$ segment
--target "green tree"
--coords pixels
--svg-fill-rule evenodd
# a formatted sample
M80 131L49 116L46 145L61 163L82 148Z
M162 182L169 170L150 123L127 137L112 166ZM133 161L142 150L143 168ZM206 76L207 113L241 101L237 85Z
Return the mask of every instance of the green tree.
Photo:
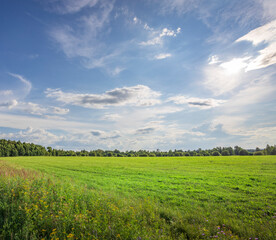
M228 150L223 150L221 154L223 156L229 156L230 154Z
M220 156L221 155L218 151L214 151L212 154L212 156Z
M241 156L248 155L249 154L247 150L243 149L242 148L239 152L239 155L243 155Z

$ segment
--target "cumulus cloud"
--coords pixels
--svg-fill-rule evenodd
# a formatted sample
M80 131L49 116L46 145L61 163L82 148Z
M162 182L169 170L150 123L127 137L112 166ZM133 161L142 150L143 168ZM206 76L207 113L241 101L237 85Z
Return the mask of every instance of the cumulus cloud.
M111 132L107 131L97 130L93 130L89 132L95 137L98 137L99 140L103 140L116 139L121 137L120 132L118 131L109 131Z
M171 30L167 28L163 28L162 31L154 31L152 34L154 37L148 40L149 41L144 41L139 44L145 46L155 45L159 45L163 43L163 38L166 37L175 37L181 32L181 28L179 27L175 30ZM147 26L147 30L151 30L152 32L152 29Z
M46 146L56 142L59 141L63 140L63 137L59 136L56 135L44 129L37 129L30 127L28 127L28 128L11 133L4 133L0 134L0 138L18 140L26 142L30 142L43 145Z
M226 102L225 100L221 100L210 98L206 99L202 98L198 98L183 96L176 96L168 99L168 101L172 101L176 104L186 104L190 107L194 107L202 109L208 109L212 108L217 107Z
M16 100L12 100L10 101L4 102L0 102L0 108L6 108L10 109L16 106L18 103Z
M171 57L172 55L169 53L160 53L162 54L155 55L154 58L155 59L159 60Z
M112 90L106 92L102 94L92 94L70 93L66 93L58 89L47 89L45 92L47 97L55 98L57 100L63 103L73 105L79 106L87 108L104 108L110 106L123 106L127 105L142 106L149 106L154 105L160 103L159 98L161 94L158 92L152 90L148 87L143 85L138 85L136 86L130 87L116 88Z

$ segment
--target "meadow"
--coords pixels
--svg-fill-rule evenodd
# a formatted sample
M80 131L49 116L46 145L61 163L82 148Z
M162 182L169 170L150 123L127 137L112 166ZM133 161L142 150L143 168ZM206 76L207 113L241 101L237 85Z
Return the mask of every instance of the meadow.
M225 239L276 239L276 156L234 156L220 157L126 157L122 158L104 157L23 157L1 158L0 185L0 239L208 239L212 238Z

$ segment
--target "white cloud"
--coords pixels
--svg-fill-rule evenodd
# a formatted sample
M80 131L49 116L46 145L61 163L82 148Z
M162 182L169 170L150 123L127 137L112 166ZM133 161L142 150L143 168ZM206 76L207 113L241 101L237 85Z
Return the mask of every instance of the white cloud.
M208 60L208 62L210 65L220 63L221 61L219 59L217 55L212 55L214 56L210 56Z
M110 15L113 9L113 2L105 2L100 9L100 10L88 16L81 17L75 26L70 26L66 25L57 27L53 29L49 33L51 37L59 46L64 53L68 58L72 58L79 57L81 60L84 67L89 68L105 67L110 60L116 56L116 51L110 51L108 47L104 45L100 39L102 34L106 33L106 28L108 23L110 19Z
M176 104L186 104L190 107L194 107L202 109L208 109L220 106L220 105L225 103L226 102L225 100L221 100L210 98L206 99L202 98L198 98L183 96L176 96L168 99L168 101L172 101Z
M22 93L23 91L25 96L29 94L32 88L32 85L30 81L29 81L21 75L13 73L10 73L8 74L16 78L21 81L24 85L24 87L20 89Z
M149 26L146 22L144 25L144 29L149 31L153 31L154 29L150 27Z
M133 21L136 25L139 21L140 20L136 17L135 18L134 16Z
M56 129L68 131L72 132L79 131L87 131L87 129L95 129L99 128L99 125L92 123L79 122L75 121L70 121L62 119L53 119L52 117L48 118L40 118L33 116L28 116L16 114L11 114L1 113L0 111L0 126L3 127L14 128L18 129L18 128L22 129L27 128L30 126L37 129Z
M136 132L136 134L140 134L144 135L145 134L150 134L151 133L156 129L152 127L147 127L145 128L137 129Z
M171 30L167 28L163 28L162 31L155 31L152 33L153 37L154 38L149 39L148 41L144 41L139 44L144 46L157 45L161 45L163 42L163 38L166 37L175 37L181 32L181 28L180 27L175 30ZM145 28L145 29L153 31L152 30L147 24L147 28Z
M119 67L115 67L112 71L111 69L111 73L114 77L115 76L119 74L123 71L125 70L125 68Z
M115 121L121 118L122 117L118 114L105 114L101 119L101 120L108 121Z
M28 127L28 128L12 133L0 133L0 138L8 139L12 139L39 144L46 146L54 143L58 141L60 141L64 139L64 137L58 136L44 129L35 129L31 127Z
M199 7L200 5L201 0L161 0L163 1L158 0L157 2L161 5L161 12L164 13L176 12L180 14L183 14L190 11L195 9Z
M251 43L256 46L262 43L268 45L258 52L259 54L256 58L252 58L249 62L247 66L246 71L249 71L263 68L267 67L276 63L276 20L274 20L262 26L251 31L247 34L240 38L236 40L236 42L245 41L253 42Z
M275 94L276 92L276 86L271 81L271 76L263 74L259 77L253 78L251 83L246 84L246 87L242 89L236 93L224 104L223 108L223 112L229 114L235 114L239 115L248 111L252 111L263 102L268 101L276 100Z
M90 94L70 93L66 93L58 89L47 89L45 93L47 97L55 98L57 100L66 104L68 104L85 107L86 108L104 108L110 106L123 106L127 105L136 106L149 106L161 103L160 102L159 98L161 94L158 92L152 90L148 87L143 85L138 85L136 86L130 87L116 88L112 90L106 92L102 94Z
M263 10L263 15L265 19L272 20L276 19L276 1L274 0L257 0L262 4Z
M162 54L157 54L159 55L154 56L154 59L160 60L163 59L168 58L172 56L170 53L160 53Z
M245 41L249 41L253 43L255 45L257 45L261 43L269 43L276 40L276 20L275 20L266 24L251 31L245 35L236 40L236 42Z
M98 0L58 0L60 1L55 0L53 1L49 1L48 4L48 8L52 11L54 11L60 14L69 14L76 13L80 11L84 8L89 7L94 7L98 2Z
M224 132L225 132L230 135L244 135L246 123L249 117L248 115L244 114L239 115L225 114L226 115L221 115L214 118L211 128L215 129L218 125L221 125Z
M265 68L272 65L276 63L276 20L267 24L255 29L251 31L247 34L240 38L236 40L236 42L245 41L253 42L251 43L256 46L260 44L265 44L265 47L257 52L257 56L251 56L232 58L231 60L225 61L219 60L218 56L215 55L209 58L209 65L204 69L205 75L204 85L209 89L216 95L219 95L230 92L247 81L245 73L254 70Z
M250 80L241 90L235 92L219 110L212 121L213 129L220 125L224 132L230 135L242 136L246 137L247 143L243 142L242 143L252 147L253 142L255 146L262 145L268 139L272 139L273 135L267 131L261 135L261 130L265 124L275 125L275 122L270 123L270 116L265 116L268 110L267 107L276 100L276 87L271 80L273 80L273 74L266 74L262 72L255 76L249 76Z
M14 99L14 100L4 102L0 102L0 108L6 108L11 109L17 105L18 104L17 100Z
M246 69L246 71L256 70L259 69L267 67L276 63L276 42L275 42L273 43L272 43L267 47L259 51L259 56L254 59L251 61L249 63Z
M29 114L41 116L50 114L51 115L64 115L68 113L69 111L69 109L57 107L45 107L35 103L29 102L19 102L15 100L10 101L5 103L0 103L0 108L7 108L8 110L19 111L25 113L29 113Z
M205 79L203 81L203 85L216 95L216 96L227 93L232 91L241 84L242 84L244 80L242 72L233 71L232 74L229 74L229 71L216 64L212 64L205 67L204 70Z
M248 62L247 62L249 58L247 57L243 58L234 58L227 62L224 62L219 65L222 69L224 69L226 75L233 75L237 74L242 70L243 70L248 66Z

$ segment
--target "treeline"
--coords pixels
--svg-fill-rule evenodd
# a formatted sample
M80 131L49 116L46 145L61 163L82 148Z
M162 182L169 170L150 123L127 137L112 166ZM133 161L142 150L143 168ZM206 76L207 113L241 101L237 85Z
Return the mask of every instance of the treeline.
M112 150L100 150L102 149L88 151L84 150L79 151L67 150L54 149L51 147L46 148L42 146L31 143L26 143L24 142L1 139L0 142L0 157L17 156L92 156L115 157L149 157L176 156L215 156L246 155L276 155L276 145L273 146L267 145L265 149L261 149L257 148L253 150L247 150L242 148L238 146L233 147L217 147L212 149L206 150L201 149L190 151L177 150L161 151L157 149L156 151L148 151L144 150L134 151L127 151L123 152L116 149L111 151Z

